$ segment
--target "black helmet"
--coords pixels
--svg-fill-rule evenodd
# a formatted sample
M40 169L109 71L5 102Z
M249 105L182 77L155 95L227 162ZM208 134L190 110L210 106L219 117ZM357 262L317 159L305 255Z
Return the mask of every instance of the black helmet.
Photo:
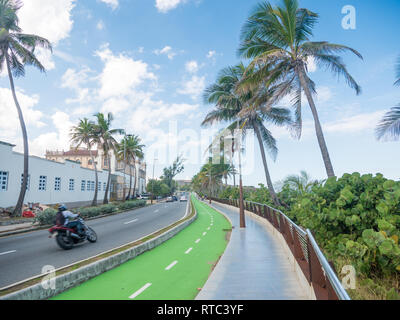
M66 211L67 209L66 205L65 204L61 204L58 209L60 211Z

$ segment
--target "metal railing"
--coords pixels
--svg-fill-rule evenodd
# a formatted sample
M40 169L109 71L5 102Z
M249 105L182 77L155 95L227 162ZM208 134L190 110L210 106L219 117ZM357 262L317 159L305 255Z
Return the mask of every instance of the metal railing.
M343 287L334 270L333 264L329 263L319 247L312 233L309 229L306 230L295 223L281 211L264 204L248 201L244 201L244 209L253 213L269 221L275 229L281 233L297 262L305 277L313 289L317 300L350 300L349 296ZM239 199L223 199L213 198L211 200L232 206L239 207Z

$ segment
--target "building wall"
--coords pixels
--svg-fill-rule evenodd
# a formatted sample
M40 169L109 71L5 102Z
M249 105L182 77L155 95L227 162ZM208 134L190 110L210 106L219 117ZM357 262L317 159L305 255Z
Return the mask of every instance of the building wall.
M87 181L92 181L94 186L95 180L95 175L94 170L83 168L77 163L69 161L62 163L56 162L33 156L29 156L29 184L24 201L25 205L29 202L47 204L68 203L86 201L92 201L94 194L94 190L87 190L88 186ZM13 146L0 142L0 172L8 172L8 178L6 190L2 190L0 180L0 207L7 207L15 205L19 195L21 184L21 176L23 172L23 154L12 151ZM108 171L99 171L98 175L101 186L98 193L98 201L104 199L105 187L108 176ZM40 176L46 176L46 190L39 190L39 182ZM60 190L55 190L55 178L61 178ZM69 191L69 180L74 178L74 191ZM85 191L81 191L81 183L83 179L85 182Z

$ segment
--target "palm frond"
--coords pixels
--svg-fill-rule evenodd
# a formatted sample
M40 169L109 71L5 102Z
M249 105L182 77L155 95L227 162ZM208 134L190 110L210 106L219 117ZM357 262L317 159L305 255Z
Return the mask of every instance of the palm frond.
M390 137L396 139L400 137L400 104L399 106L393 107L390 111L386 113L384 117L378 125L376 129L376 135L379 140L380 140L385 137Z

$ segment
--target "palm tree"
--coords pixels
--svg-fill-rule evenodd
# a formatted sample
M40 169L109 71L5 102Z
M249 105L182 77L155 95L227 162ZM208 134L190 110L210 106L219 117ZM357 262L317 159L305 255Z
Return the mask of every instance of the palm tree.
M308 64L312 58L318 66L328 69L336 75L344 77L348 85L355 90L357 94L361 94L361 88L349 73L339 54L345 52L350 52L362 59L361 54L355 50L344 45L334 44L325 41L319 42L313 42L309 40L313 34L313 28L318 19L318 14L299 7L297 0L282 0L281 5L273 7L270 3L264 2L258 5L243 27L241 37L241 44L239 50L239 55L252 60L250 67L259 66L259 70L251 76L250 82L261 83L278 83L279 90L275 91L276 96L292 95L298 129L298 135L300 139L301 129L301 122L302 92L306 96L314 119L316 134L328 177L335 176L313 96L316 92L314 83L308 76Z
M301 171L299 175L290 175L283 180L283 184L289 186L290 189L294 190L297 194L302 195L310 192L312 187L320 183L318 180L313 180L309 174L305 171Z
M111 154L109 153L113 152L116 153L118 143L113 135L120 134L124 134L124 129L111 129L111 124L113 120L113 114L108 112L107 117L102 113L96 113L95 116L97 121L94 126L94 132L97 137L99 141L99 145L102 149L106 160L108 164L108 171L109 171L105 193L104 197L103 204L108 204L108 195L110 186L111 176L111 160L110 162Z
M376 134L379 141L384 137L391 136L392 138L396 138L400 137L400 104L399 106L393 107L390 111L386 113L384 117L378 125L376 129ZM400 57L396 69L396 75L397 81L396 79L395 85L400 86Z
M265 127L264 122L272 123L279 126L288 125L291 123L291 119L289 110L270 106L270 99L274 89L259 89L249 90L244 93L238 93L238 87L246 71L246 67L242 63L234 67L227 67L221 71L216 82L207 88L204 93L204 99L206 103L215 104L215 108L207 114L205 119L202 124L203 126L211 124L215 122L227 121L231 123L225 130L225 132L233 132L236 128L238 122L244 133L251 129L255 132L259 144L266 178L269 191L275 204L279 205L279 201L273 186L268 167L265 152L265 147L275 161L278 152L276 141L269 130Z
M140 144L141 140L139 136L135 135L126 135L123 139L118 146L118 152L119 156L123 158L125 154L126 156L125 163L133 164L135 180L134 181L133 195L135 196L136 185L137 181L137 177L136 160L142 160L144 157L143 149L146 145ZM131 165L129 165L130 169L130 184L128 194L128 198L130 198L132 186L132 176Z
M75 148L78 149L82 144L87 146L91 160L93 164L95 172L95 182L96 180L95 188L95 192L94 197L92 202L92 206L97 206L98 184L98 175L96 162L92 152L92 146L99 142L97 137L95 133L95 125L93 121L90 121L86 118L80 120L79 125L72 127L71 132L71 141L75 144Z
M49 41L36 35L24 34L19 26L19 20L16 12L22 7L22 3L17 0L0 0L0 73L6 66L12 94L19 118L23 138L24 160L23 179L18 200L12 215L20 215L21 213L26 191L29 171L28 162L29 153L27 132L22 111L16 95L14 81L13 77L23 77L25 74L25 65L31 65L37 68L42 72L45 72L45 68L36 57L34 52L36 47L40 47L51 50L53 49Z

